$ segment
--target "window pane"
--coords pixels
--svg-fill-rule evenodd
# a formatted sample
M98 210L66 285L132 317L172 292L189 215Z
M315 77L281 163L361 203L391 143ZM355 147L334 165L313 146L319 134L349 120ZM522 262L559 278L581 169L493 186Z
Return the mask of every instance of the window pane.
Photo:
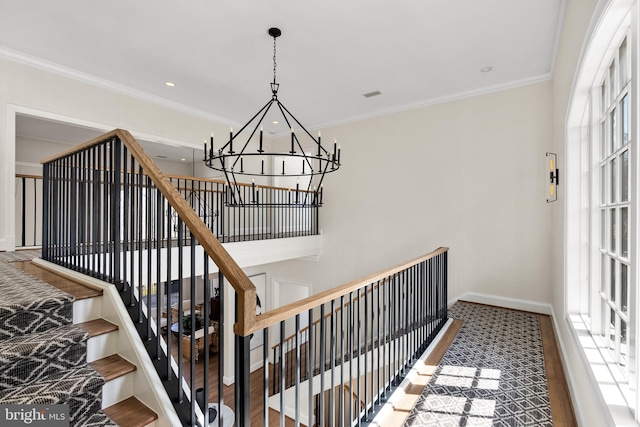
M607 172L606 167L604 164L600 169L600 204L603 205L608 202L607 201Z
M620 87L623 87L626 83L628 78L627 63L628 65L627 56L627 39L625 38L621 45L619 49L619 67Z
M603 206L606 202L606 165L601 166L601 192L600 190L601 196L601 203Z
M628 354L627 347L627 325L625 321L621 321L620 344L620 363L622 366L626 366L627 354Z
M629 154L628 150L622 153L621 158L621 201L625 202L629 200L628 185L629 187L629 167L628 160Z
M611 129L610 136L610 153L612 153L616 150L617 146L617 132L616 113L616 109L613 109L610 114Z
M600 248L605 249L606 247L606 232L607 228L606 217L607 210L603 209L601 211L601 241Z
M601 114L605 112L608 104L606 95L607 93L606 78L601 87Z
M600 285L600 290L602 294L606 297L607 281L607 268L608 262L607 264L608 257L604 255L601 255L601 275L602 277Z
M620 209L621 218L620 219L621 225L620 223L621 231L621 241L620 256L627 258L628 256L628 208L624 207Z
M615 209L611 209L609 215L610 213L610 246L609 250L613 253L616 253L616 225L617 227L616 218L616 214Z
M615 203L616 201L617 167L617 162L616 158L615 158L611 160L610 165L610 174L611 172L610 181L610 191L609 200L611 203Z
M615 350L615 338L616 336L615 331L615 327L616 317L614 309L610 309L610 315L609 342L609 346L610 350Z
M621 291L619 305L622 312L626 314L628 305L627 298L628 300L628 282L627 273L628 269L627 265L621 263L620 266L620 293Z
M613 302L617 301L616 300L616 290L615 271L615 261L614 259L610 259L610 300Z
M608 145L606 135L607 137L606 130L606 122L602 122L600 128L600 145L601 149L600 154L600 159L603 160L607 157L607 152L606 148Z
M628 99L628 95L629 94L625 95L620 104L621 111L622 141L623 146L629 142L629 110Z
M615 81L616 73L615 62L612 62L609 69L609 103L612 103L614 101L616 94L616 86Z

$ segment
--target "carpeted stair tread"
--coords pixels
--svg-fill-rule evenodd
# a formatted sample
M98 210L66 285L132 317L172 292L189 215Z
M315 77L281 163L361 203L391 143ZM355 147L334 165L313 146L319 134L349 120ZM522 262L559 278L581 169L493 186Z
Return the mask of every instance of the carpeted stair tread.
M81 367L58 372L47 377L26 385L10 389L0 391L0 404L68 404L72 421L83 417L87 417L101 409L101 399L102 387L105 382L101 375L88 365Z
M73 297L28 274L5 263L0 263L0 275L3 279L3 287L0 296L0 326L0 339L4 339L19 335L25 335L50 329L59 326L72 323L72 309Z
M86 417L81 417L73 421L70 427L117 427L118 425L109 418L103 411L99 411L90 415Z
M80 300L102 296L102 290L96 289L83 284L72 279L56 273L33 262L29 261L19 261L11 264L14 267L22 270L34 277L41 280L58 289L73 296L76 300Z
M24 336L17 336L0 341L0 390L3 390L32 382L61 370L77 367L86 364L86 342L89 336L87 332L72 325L65 325L43 332L35 333Z

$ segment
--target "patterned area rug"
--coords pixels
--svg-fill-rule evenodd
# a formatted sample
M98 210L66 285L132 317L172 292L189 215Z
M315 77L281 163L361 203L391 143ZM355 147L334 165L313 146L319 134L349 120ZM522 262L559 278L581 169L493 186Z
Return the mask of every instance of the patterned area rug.
M450 311L450 317L461 319L465 322L405 422L404 426L426 427L469 426L553 426L552 421L543 350L538 317L530 314L473 304L457 302Z

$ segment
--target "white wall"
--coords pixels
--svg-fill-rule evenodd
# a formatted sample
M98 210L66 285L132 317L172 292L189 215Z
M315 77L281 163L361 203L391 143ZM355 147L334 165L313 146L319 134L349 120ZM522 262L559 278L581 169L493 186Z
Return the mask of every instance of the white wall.
M229 123L217 123L205 115L189 114L138 98L126 95L7 59L0 58L0 200L11 200L14 190L15 156L15 114L22 114L68 122L96 129L111 130L115 128L123 128L148 141L187 145L197 149L202 148L202 142L212 131L220 135L227 134ZM3 203L0 207L0 250L12 248L15 236L11 226L14 222L13 204Z
M323 249L319 262L295 261L279 264L274 273L295 280L310 278L317 292L386 268L426 253L440 246L449 246L450 298L472 291L549 303L551 295L548 244L551 209L545 198L545 152L550 149L551 129L551 83L544 82L531 85L381 117L322 130L323 140L332 141L336 136L341 146L343 167L325 178L325 206L321 208L321 226L323 230Z

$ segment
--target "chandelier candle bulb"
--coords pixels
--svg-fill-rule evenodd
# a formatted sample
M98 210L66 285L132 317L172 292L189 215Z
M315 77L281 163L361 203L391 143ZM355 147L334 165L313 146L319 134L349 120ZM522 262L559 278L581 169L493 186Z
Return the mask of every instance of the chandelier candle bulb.
M212 131L210 139L210 154L209 156L210 158L213 157L214 149L214 135Z

